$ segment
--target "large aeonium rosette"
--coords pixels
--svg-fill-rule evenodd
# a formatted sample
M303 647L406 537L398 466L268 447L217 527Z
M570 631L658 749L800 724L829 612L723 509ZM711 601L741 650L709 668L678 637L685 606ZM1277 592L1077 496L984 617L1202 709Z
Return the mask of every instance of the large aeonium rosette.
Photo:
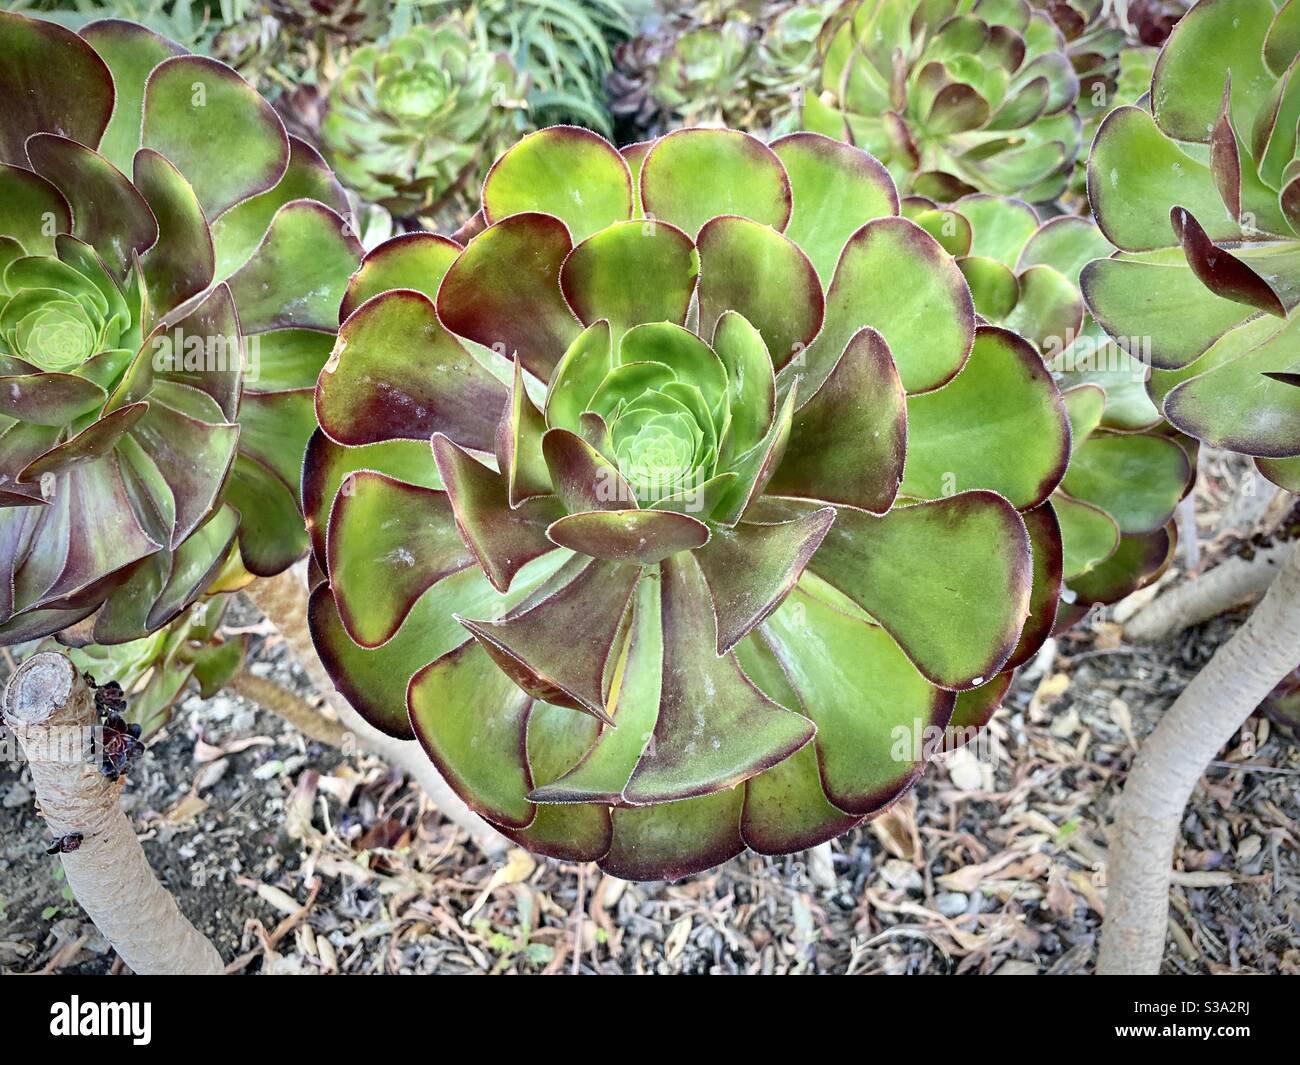
M1300 150L1296 125L1300 114L1300 6L1261 0L1201 0L1176 25L1156 61L1149 100L1113 111L1099 129L1088 165L1088 190L1098 225L1120 251L1087 266L1082 287L1096 320L1122 345L1149 345L1152 398L1175 427L1201 441L1254 457L1261 471L1281 486L1300 492L1300 314Z
M1079 149L1081 123L1075 109L1080 87L1061 31L1045 12L1034 9L1028 0L846 0L823 26L820 46L822 59L818 91L806 93L803 127L851 142L881 157L906 191L944 199L975 191L1021 196L1035 202L1055 199L1064 188Z
M1065 470L1070 432L1063 400L1037 353L1011 332L977 325L968 286L955 262L926 231L900 216L894 182L867 153L810 133L763 143L739 131L687 129L621 153L589 132L557 126L525 138L496 162L484 185L481 231L464 246L429 234L397 238L368 255L345 298L338 344L316 390L320 424L304 468L304 497L322 580L312 595L311 622L318 649L340 689L379 728L416 738L466 801L510 837L541 853L592 861L625 878L679 877L751 848L784 853L832 837L895 800L917 777L946 725L986 721L1011 675L1049 633L1060 585L1061 537L1049 497Z
M92 638L103 643L132 640L162 626L191 604L227 559L236 540L245 565L256 573L277 573L307 548L296 499L302 451L312 427L312 384L331 347L336 303L361 251L337 212L346 206L341 190L312 148L289 138L271 109L236 73L134 24L111 19L92 23L80 32L7 12L0 19L0 277L0 637L5 644L57 632L94 614Z

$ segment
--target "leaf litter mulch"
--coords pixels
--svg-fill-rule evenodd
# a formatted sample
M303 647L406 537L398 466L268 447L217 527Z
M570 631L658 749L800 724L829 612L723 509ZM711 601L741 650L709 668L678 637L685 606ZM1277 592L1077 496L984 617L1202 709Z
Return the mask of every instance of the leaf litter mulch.
M133 773L123 799L157 873L238 973L291 973L1078 973L1092 970L1104 907L1105 827L1139 740L1241 619L1224 617L1149 648L1126 645L1108 611L1101 611L1021 673L982 748L948 755L890 812L831 843L830 854L740 858L681 883L630 884L583 866L536 859L519 850L490 861L463 839L414 788L373 757L321 747L239 697L188 698ZM1257 715L1209 770L1188 808L1177 853L1166 972L1300 973L1300 744ZM25 771L0 767L0 972L119 972L123 966L69 896L36 814ZM253 669L314 699L279 642L249 610L232 617L258 636ZM1202 524L1216 525L1214 476L1200 500Z

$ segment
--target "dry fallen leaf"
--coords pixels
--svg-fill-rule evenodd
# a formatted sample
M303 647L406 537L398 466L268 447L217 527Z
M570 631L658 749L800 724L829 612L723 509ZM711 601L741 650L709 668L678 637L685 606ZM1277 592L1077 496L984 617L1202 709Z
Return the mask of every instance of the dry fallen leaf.
M462 915L461 920L467 926L471 925L474 917L497 887L521 882L531 875L536 868L536 860L526 851L520 848L514 848L509 852L505 864L494 871L486 886L470 908Z
M1028 714L1030 720L1036 722L1042 721L1044 710L1063 695L1070 687L1070 677L1064 673L1057 673L1044 677L1038 685L1029 703Z

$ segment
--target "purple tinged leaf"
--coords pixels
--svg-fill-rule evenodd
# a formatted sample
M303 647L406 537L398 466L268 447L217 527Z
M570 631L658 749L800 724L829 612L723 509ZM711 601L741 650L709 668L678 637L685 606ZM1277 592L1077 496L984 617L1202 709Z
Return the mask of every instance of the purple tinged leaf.
M541 441L541 448L554 490L565 510L570 513L600 510L637 510L638 504L635 493L616 467L587 442L571 431L557 428L546 431Z
M548 528L562 512L557 501L549 497L530 500L514 510L510 507L505 479L476 460L442 433L435 433L432 439L433 455L453 508L455 519L463 540L475 554L479 565L497 590L503 592L508 589L515 574L528 562L554 549L555 544L546 536Z
M907 439L907 405L904 390L887 343L876 330L865 327L852 337L838 361L816 392L797 408L783 458L765 489L769 494L821 501L882 514L890 509L902 480Z
M747 678L732 655L716 656L716 626L708 587L695 559L684 556L665 563L660 571L664 658L672 666L665 671L653 743L638 763L624 793L632 804L669 802L724 791L790 756L812 738L816 730L807 718L768 699Z
M529 600L497 621L477 621L457 615L457 620L470 631L500 668L529 694L548 703L582 711L604 722L613 723L606 709L608 695L606 684L611 656L617 654L627 630L625 620L640 571L638 567L591 560L568 583L535 602Z
M581 325L566 302L558 284L561 267L573 245L564 223L550 214L526 213L507 217L472 239L445 275L437 299L438 316L448 329L511 359L517 354L527 371L548 382L558 362L581 331Z
M118 281L125 278L131 266L133 254L143 253L158 240L158 224L147 202L131 181L106 159L84 144L50 133L37 133L27 141L27 153L33 169L58 189L72 209L73 234L93 246Z
M447 493L405 483L375 471L363 470L347 475L331 513L327 543L328 574L341 622L349 637L362 648L375 648L393 637L425 590L450 575L475 565L477 560L461 539Z
M710 536L709 527L701 521L679 512L663 510L598 510L569 514L552 523L545 532L552 543L595 558L632 564L649 565L681 552L694 550L708 543Z
M734 528L717 527L709 543L695 555L712 595L717 623L717 655L723 656L777 609L798 580L833 524L836 513L834 507L826 507L790 521L767 524L739 523Z
M494 450L497 429L508 398L507 391L440 322L434 306L425 295L401 288L374 297L358 308L340 328L335 350L319 379L315 406L322 428L339 444L362 445L396 438L425 439L440 432L461 446L488 453Z
M0 69L0 99L6 101L0 121L0 162L20 166L27 165L26 143L31 135L54 130L92 149L98 146L109 122L114 103L114 85L109 69L88 43L61 25L13 12L0 12L0 49L5 57Z

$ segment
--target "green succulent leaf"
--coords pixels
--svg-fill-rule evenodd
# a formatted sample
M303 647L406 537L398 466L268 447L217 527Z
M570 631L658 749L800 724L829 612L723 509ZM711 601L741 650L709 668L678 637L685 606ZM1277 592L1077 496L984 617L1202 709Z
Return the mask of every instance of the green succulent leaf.
M62 136L93 149L98 148L114 107L114 85L110 69L93 48L71 31L54 23L11 12L0 24L0 38L3 42L4 69L0 76L0 91L6 101L4 119L0 126L0 162L17 166L27 166L26 144L30 135L58 130Z

